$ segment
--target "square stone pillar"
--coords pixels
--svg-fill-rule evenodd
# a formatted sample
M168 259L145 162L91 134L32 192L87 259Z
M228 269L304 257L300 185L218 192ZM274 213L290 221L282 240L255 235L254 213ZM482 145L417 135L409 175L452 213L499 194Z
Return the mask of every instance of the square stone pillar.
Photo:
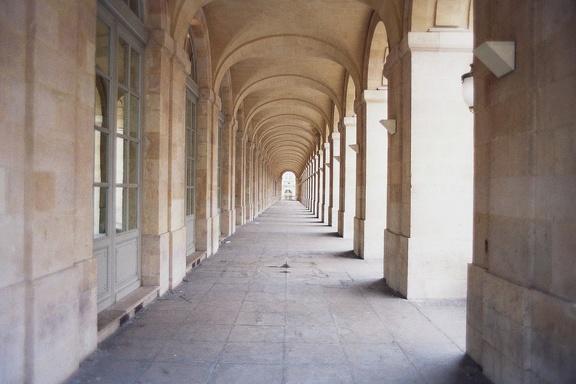
M322 214L322 210L324 195L324 153L322 150L318 150L316 157L315 155L316 169L317 169L316 174L316 197L315 212L316 216L322 221L323 219Z
M235 135L236 155L235 177L234 181L236 185L235 190L236 200L235 198L236 210L236 226L240 226L246 223L246 184L245 180L246 176L246 145L245 140L246 136L241 130L237 130Z
M237 123L236 119L227 118L223 128L222 152L223 158L222 160L221 191L222 198L220 210L220 224L221 236L227 237L234 233L236 222L235 186L236 187L234 180L236 163L236 158L235 154L236 148L236 131Z
M462 104L460 75L468 70L471 59L472 34L468 32L411 32L399 45L393 48L384 69L390 85L389 117L397 120L397 132L390 137L388 219L385 241L385 276L389 285L404 296L412 299L465 297L466 291L466 267L471 258L472 246L472 188L473 164L472 115Z
M246 222L251 222L254 218L253 195L253 179L254 175L253 168L253 162L254 158L253 154L255 145L250 141L246 141L246 179L245 188L246 218Z
M141 261L142 285L159 286L161 295L170 288L170 237L170 225L178 226L178 215L174 215L172 223L170 206L171 197L175 199L174 208L177 204L177 190L172 191L170 168L171 162L178 160L170 158L170 147L176 143L170 141L171 133L170 117L173 112L170 100L172 96L184 107L185 93L184 69L174 70L183 82L177 87L180 91L177 95L172 82L172 73L174 68L174 42L166 30L153 30L148 33L149 40L144 53L144 77L146 93L145 98L145 114L143 130L143 143L142 160L143 164L142 181L142 203L141 207L142 225ZM182 108L181 116L174 116L181 131L174 133L181 138L175 148L176 153L181 152L183 161L184 112ZM184 204L181 199L182 209L181 215L183 226ZM179 150L178 145L183 146ZM184 194L182 189L182 200Z
M356 201L356 150L357 146L356 139L356 117L345 117L342 123L340 161L340 206L338 214L338 231L339 235L345 238L353 238L354 234L354 220Z
M168 161L169 175L168 205L169 213L168 231L170 236L169 249L169 288L173 289L182 282L186 274L186 249L187 245L185 221L185 206L186 202L185 187L186 180L185 171L185 112L186 94L182 90L182 84L186 84L186 77L190 70L190 62L184 49L179 44L174 44L174 52L171 62L171 85L170 90L171 94L170 114L169 157Z
M331 153L328 160L330 165L329 174L330 172L330 183L328 215L328 225L338 228L338 210L340 195L340 133L335 132L330 135Z
M331 190L331 171L330 167L331 163L330 161L331 157L330 143L324 143L323 170L323 193L321 209L322 217L321 219L323 223L328 223L329 214L328 214L330 198Z
M359 149L357 167L357 187L356 210L354 222L354 252L362 258L366 258L383 260L384 254L384 232L386 225L387 187L388 145L388 132L379 121L387 118L388 88L376 90L365 90L356 106L358 118L357 139Z
M215 94L211 89L203 88L200 93L198 104L197 154L196 203L196 250L205 251L209 257L216 251L219 243L219 227L217 217L216 198L217 146L218 114L219 108L216 104Z

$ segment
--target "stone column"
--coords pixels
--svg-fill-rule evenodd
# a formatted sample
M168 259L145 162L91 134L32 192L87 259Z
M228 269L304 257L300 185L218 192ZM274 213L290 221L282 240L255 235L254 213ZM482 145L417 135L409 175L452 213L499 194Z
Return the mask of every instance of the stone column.
M390 117L398 121L397 133L390 137L388 224L385 240L385 277L390 287L409 298L435 298L464 297L466 292L466 271L472 250L472 189L473 163L472 116L462 105L460 75L466 71L471 60L472 34L467 32L437 32L415 33L411 32L404 41L393 49L387 60L386 69L391 95L404 95L402 100L395 96L390 98Z
M260 213L260 188L259 190L260 184L260 150L256 147L253 154L254 159L253 160L253 172L254 176L253 181L253 197L254 217L256 218Z
M251 222L254 218L253 193L253 154L255 146L251 141L246 141L246 186L245 191L246 213L246 221Z
M331 197L331 164L330 160L332 155L331 154L331 147L330 143L324 143L323 174L323 184L324 186L323 193L321 210L322 214L322 222L328 224L329 220L329 213L328 215L330 201Z
M235 176L235 188L236 222L236 226L240 226L246 223L246 184L245 180L246 176L246 145L245 141L246 135L241 131L237 129L235 137L236 153Z
M321 221L323 220L322 213L323 212L322 208L324 203L323 198L324 200L324 153L322 150L318 150L316 157L315 155L316 169L316 182L317 186L316 191L316 198L315 211L316 215Z
M142 177L142 211L141 276L142 285L160 286L160 293L166 292L170 287L170 241L171 235L169 231L169 197L171 182L169 170L171 145L170 138L170 101L173 85L171 81L172 63L174 51L174 42L165 30L151 30L148 35L149 40L144 53L144 60L147 64L144 68L144 79L146 92L145 99L146 106L143 130L142 155L143 170ZM176 97L180 99L185 96L183 85L180 94Z
M345 238L353 238L354 232L354 222L356 191L356 149L356 117L346 117L342 123L341 142L341 150L340 154L341 158L340 179L340 206L338 214L338 231L339 235Z
M378 259L383 260L384 252L384 233L386 226L387 187L388 141L388 132L379 121L387 118L387 109L388 89L380 90L365 90L357 106L358 122L357 131L358 145L359 149L357 167L357 203L355 220L354 249L355 253L362 258Z
M215 252L214 246L219 240L219 226L216 226L214 216L217 212L215 195L217 166L215 168L217 157L217 138L218 116L219 107L215 105L216 101L214 92L206 88L202 88L199 96L198 105L197 156L196 215L196 250L205 251L209 257ZM214 228L218 228L218 233L214 234Z
M185 208L186 199L185 192L186 177L185 172L185 112L186 95L181 86L186 83L186 77L190 70L190 62L184 49L178 44L174 44L174 54L172 60L171 92L170 123L168 171L169 175L168 205L168 230L170 235L169 274L169 288L173 289L182 282L186 274L186 245ZM146 207L142 207L144 212Z
M340 198L340 133L335 132L330 135L331 150L331 156L329 157L330 167L330 199L328 213L328 225L338 228L338 209Z
M223 128L222 153L223 157L222 162L222 172L221 189L222 198L220 210L220 227L222 236L227 237L234 233L236 220L235 187L234 176L236 167L235 162L236 158L235 153L236 147L235 134L237 125L237 121L228 117Z

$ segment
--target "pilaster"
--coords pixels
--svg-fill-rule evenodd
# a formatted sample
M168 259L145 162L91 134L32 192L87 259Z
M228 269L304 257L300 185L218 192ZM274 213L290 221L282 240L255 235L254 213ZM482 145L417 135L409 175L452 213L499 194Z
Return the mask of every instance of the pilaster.
M328 224L329 218L328 209L329 211L329 204L331 196L331 170L330 168L331 164L330 160L332 155L331 154L331 146L329 142L324 143L323 170L323 193L321 209L322 219L321 217L322 222Z
M345 238L353 238L354 234L354 220L356 201L356 164L357 154L355 148L357 148L356 135L356 117L345 117L342 122L340 162L340 206L338 214L338 231L339 235Z
M217 127L218 112L219 108L215 104L215 93L211 90L207 88L202 88L200 92L200 97L198 101L198 106L197 157L196 200L196 249L199 251L206 251L207 255L211 256L216 250L213 245L219 241L219 227L216 223L215 215L217 215L216 202L215 196L216 192L216 175L215 158L217 161L217 143L213 138L217 138ZM218 232L215 239L215 232L216 228Z
M384 252L384 231L386 227L388 143L388 133L379 121L387 118L388 89L370 90L365 90L357 104L358 125L357 130L358 153L357 172L357 186L356 209L354 223L354 252L362 258L378 259L383 260Z
M222 198L220 210L220 227L222 236L227 237L234 233L236 222L235 216L236 210L235 196L236 198L235 189L236 187L234 179L236 164L236 128L238 124L236 120L228 117L223 129L222 152L223 157L222 162L222 170L221 189Z
M235 176L235 188L236 222L236 226L240 226L246 223L246 184L245 180L246 176L246 135L241 131L237 129L235 136L236 153Z
M435 298L464 297L466 290L466 266L471 258L472 234L472 201L473 149L472 138L473 126L472 115L463 107L459 77L467 70L472 59L472 34L468 32L410 32L398 46L393 48L385 69L390 88L390 117L397 120L397 132L390 137L388 219L385 242L385 276L390 286L409 298Z
M170 120L172 112L170 100L174 91L171 77L174 69L174 57L175 47L174 42L166 30L151 30L148 34L149 40L144 53L144 58L148 65L144 66L144 77L146 85L146 105L143 132L143 145L142 160L145 171L142 177L142 230L141 261L142 285L155 285L160 287L160 293L166 292L170 287L170 250L171 225L178 226L177 215L174 215L174 223L171 222L170 199L178 197L178 192L171 180L171 137ZM186 96L182 90L176 97L181 98Z
M340 197L340 133L336 132L330 135L330 141L331 153L328 159L330 166L329 172L330 176L330 189L328 213L328 225L338 228L338 209Z

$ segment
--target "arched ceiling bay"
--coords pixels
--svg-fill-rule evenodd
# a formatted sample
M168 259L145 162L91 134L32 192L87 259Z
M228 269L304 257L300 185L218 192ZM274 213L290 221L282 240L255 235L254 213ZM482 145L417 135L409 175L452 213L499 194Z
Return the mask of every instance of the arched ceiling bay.
M343 117L344 83L348 76L360 88L367 31L374 10L366 2L354 0L215 0L202 3L209 34L214 89L220 87L223 77L230 72L234 117L242 116L244 124L239 124L278 177L288 169L298 175L302 173L308 161L323 145L334 127L333 116Z

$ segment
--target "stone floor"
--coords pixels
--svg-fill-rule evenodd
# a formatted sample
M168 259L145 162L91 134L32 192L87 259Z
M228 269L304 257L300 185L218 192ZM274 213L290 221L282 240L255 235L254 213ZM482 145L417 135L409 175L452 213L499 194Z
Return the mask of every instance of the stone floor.
M351 251L351 241L337 237L333 229L321 223L298 202L278 202L268 209L253 222L243 226L223 243L218 253L193 270L176 290L160 298L107 340L84 362L69 383L299 383L489 383L477 365L465 356L465 301L407 301L396 296L381 279L382 263L356 259Z

